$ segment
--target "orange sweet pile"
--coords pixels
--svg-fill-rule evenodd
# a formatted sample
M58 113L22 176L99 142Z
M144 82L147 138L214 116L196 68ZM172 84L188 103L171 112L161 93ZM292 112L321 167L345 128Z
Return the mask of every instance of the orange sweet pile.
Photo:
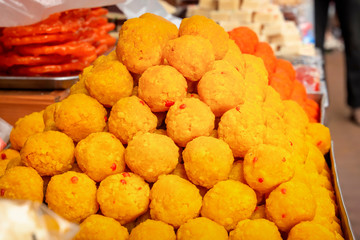
M277 59L271 47L267 42L259 42L256 33L247 27L239 27L230 31L229 34L230 38L233 39L240 49L242 53L246 53L254 55L261 58L264 62L264 64L268 73L269 83L280 95L282 100L286 100L290 99L296 101L299 105L303 107L309 118L310 122L319 122L319 106L315 101L307 97L306 90L304 86L300 82L296 80L296 73L292 65L289 61L282 59Z
M62 75L76 74L95 60L97 56L101 55L114 45L116 40L107 33L115 28L114 23L109 23L105 15L108 11L103 8L95 8L93 9L83 9L71 10L59 13L52 14L46 19L38 23L26 26L11 27L0 29L0 71L10 75L25 76Z

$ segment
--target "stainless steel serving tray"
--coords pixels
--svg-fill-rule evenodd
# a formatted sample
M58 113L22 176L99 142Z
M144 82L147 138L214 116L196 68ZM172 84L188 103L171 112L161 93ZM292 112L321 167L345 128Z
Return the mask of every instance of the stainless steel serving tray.
M332 141L331 145L330 154L331 168L333 184L335 192L336 201L339 208L340 219L341 221L341 225L345 240L355 240L350 221L347 212L344 202L340 186L337 169L334 152L334 145Z
M8 76L0 75L0 89L28 89L30 90L49 89L53 90L70 88L78 79L78 75L69 76L61 77L38 77L16 76Z

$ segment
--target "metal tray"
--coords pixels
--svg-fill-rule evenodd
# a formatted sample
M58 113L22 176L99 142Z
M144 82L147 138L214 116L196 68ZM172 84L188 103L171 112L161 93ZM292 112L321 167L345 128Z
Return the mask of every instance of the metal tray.
M345 240L355 240L351 225L344 202L340 186L337 169L334 152L333 141L331 144L330 154L329 152L330 157L331 169L333 181L333 185L335 192L336 201L339 208L340 219L341 221L341 225Z
M74 76L56 77L42 77L8 76L0 76L0 89L33 89L31 90L48 89L54 90L59 89L66 89L71 87L78 79L78 75L72 75Z
M321 124L326 125L326 112L329 104L328 103L328 98L327 94L318 92L320 93L309 93L307 94L308 98L309 98L315 101L319 104L320 110L320 118L319 120Z

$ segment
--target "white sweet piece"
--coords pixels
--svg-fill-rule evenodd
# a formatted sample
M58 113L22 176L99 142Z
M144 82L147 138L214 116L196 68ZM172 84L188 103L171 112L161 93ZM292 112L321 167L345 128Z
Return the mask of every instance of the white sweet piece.
M262 34L269 37L272 36L279 35L284 32L285 24L283 21L275 21L270 23L265 23L263 26Z
M188 16L186 17L190 17L196 15L201 15L209 18L210 16L210 10L206 9L199 8L195 8L191 10L191 16L190 13L186 15Z
M225 31L230 31L234 29L235 28L239 27L239 23L235 21L225 21L223 22L219 22L220 26L222 26L223 27Z
M230 21L231 11L222 11L212 10L214 11L210 11L210 19L214 20L215 22L219 22L224 21L222 22Z
M315 56L316 54L316 52L314 44L310 44L310 43L308 44L302 44L299 50L299 54L301 55L310 56Z
M223 10L238 10L240 6L240 1L238 0L218 0L218 8L220 11Z
M247 27L254 31L257 35L260 35L261 30L262 26L262 24L258 23L251 23L249 24L244 24L243 26Z
M248 9L241 9L243 10L239 10L232 12L232 13L230 17L230 21L237 21L239 25L239 26L245 24L249 24L253 22L252 15L253 17L253 11Z
M263 8L264 4L266 4L270 2L269 0L243 0L241 7L241 9L242 9L259 10Z
M299 53L302 43L300 42L294 41L296 42L287 42L280 47L280 49L279 54L282 55L286 56L287 55L295 55L299 54Z
M205 9L208 10L215 10L217 7L217 0L199 0L199 5L198 3L199 8L205 10Z

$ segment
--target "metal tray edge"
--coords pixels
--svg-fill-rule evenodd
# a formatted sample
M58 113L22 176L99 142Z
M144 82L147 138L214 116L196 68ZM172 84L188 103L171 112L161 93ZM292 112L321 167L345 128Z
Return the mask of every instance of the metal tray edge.
M341 220L341 224L344 235L344 238L348 240L355 240L355 239L348 214L345 206L342 194L339 180L338 175L334 152L334 144L332 140L331 144L330 155L331 164L331 168L336 198L339 209L340 216Z

